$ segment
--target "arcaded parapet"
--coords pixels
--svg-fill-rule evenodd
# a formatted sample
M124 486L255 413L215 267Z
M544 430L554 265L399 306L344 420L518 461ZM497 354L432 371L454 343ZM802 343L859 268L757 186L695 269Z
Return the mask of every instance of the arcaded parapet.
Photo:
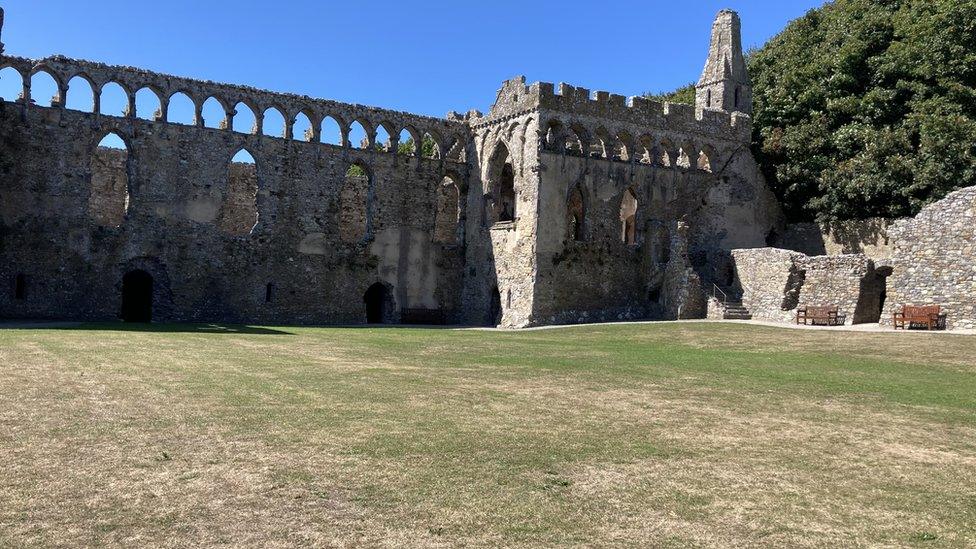
M861 254L810 257L798 252L774 248L738 249L732 252L735 266L735 289L741 296L743 304L756 318L781 322L792 322L795 318L796 308L804 306L836 306L848 324L877 322L880 312L885 272L876 271L873 261Z
M945 198L924 208L915 218L898 221L890 230L894 250L882 322L890 325L893 313L905 305L940 305L947 316L947 328L952 329L976 329L976 187L970 187L952 193Z

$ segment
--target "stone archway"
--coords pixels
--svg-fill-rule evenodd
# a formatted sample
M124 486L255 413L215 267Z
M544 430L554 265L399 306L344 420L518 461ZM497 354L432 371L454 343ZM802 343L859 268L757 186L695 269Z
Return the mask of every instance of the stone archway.
M380 282L377 282L370 286L365 293L363 298L366 312L366 322L369 324L377 324L394 323L396 315L396 306L392 291L387 285Z
M123 277L122 290L122 304L121 317L124 322L147 323L152 321L153 295L153 277L146 271L138 269L126 273Z

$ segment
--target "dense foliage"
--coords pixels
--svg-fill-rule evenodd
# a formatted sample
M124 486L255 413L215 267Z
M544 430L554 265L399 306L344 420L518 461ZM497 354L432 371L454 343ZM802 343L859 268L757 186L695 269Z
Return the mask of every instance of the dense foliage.
M650 93L645 93L644 97L662 102L678 103L695 105L696 88L694 83L690 83L670 92Z
M976 185L976 0L837 0L790 23L782 33L748 57L755 95L755 152L766 176L794 220L908 216L956 188Z

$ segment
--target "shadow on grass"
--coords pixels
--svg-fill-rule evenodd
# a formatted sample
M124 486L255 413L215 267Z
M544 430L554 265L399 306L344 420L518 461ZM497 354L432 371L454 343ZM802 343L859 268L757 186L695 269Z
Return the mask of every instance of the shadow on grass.
M245 325L214 323L187 324L177 323L142 323L102 322L15 322L0 324L0 329L49 330L137 332L154 333L187 333L245 335L294 335L293 333L277 329Z

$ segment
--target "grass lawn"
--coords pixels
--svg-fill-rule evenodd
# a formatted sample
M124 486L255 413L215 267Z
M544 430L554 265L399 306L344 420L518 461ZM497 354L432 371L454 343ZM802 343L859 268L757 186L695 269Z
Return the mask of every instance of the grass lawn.
M401 329L279 328L89 325L68 329L0 329L0 546L531 546L886 546L971 547L976 545L976 337L903 333L860 333L782 329L737 324L682 323L585 327L525 332Z

